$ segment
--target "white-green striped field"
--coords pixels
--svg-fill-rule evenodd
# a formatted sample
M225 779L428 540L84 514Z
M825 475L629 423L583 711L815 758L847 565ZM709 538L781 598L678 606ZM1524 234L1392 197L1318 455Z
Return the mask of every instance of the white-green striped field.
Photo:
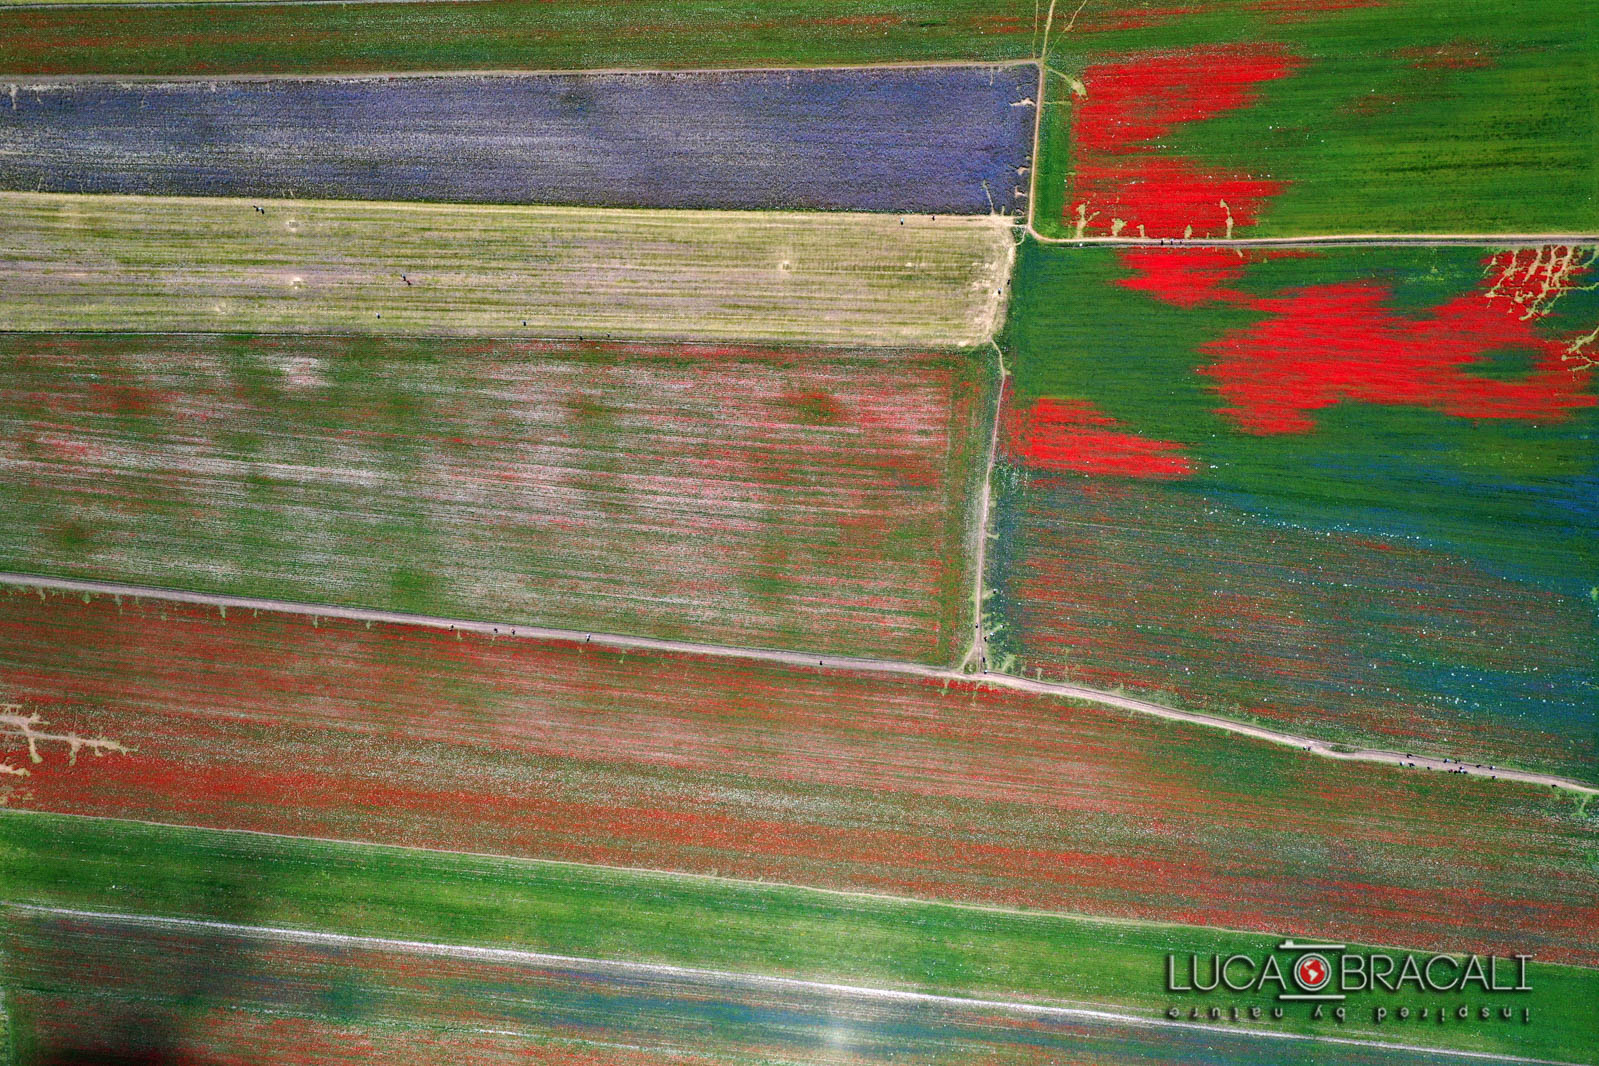
M576 208L72 195L0 192L0 330L70 330L351 333L815 342L860 345L968 345L985 342L999 327L1014 247L1009 222L1001 217L586 209Z

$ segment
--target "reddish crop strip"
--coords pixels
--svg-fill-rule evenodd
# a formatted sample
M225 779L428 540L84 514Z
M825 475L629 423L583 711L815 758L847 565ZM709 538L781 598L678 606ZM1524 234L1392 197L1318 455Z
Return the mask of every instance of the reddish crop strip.
M0 598L0 673L10 697L75 730L117 736L138 754L45 767L10 790L11 803L40 810L739 876L1089 913L1418 945L1514 947L1553 961L1599 961L1591 837L1555 795L1493 782L1337 763L1228 736L1005 690L684 656L629 654L589 647L230 611L10 594Z
M1079 400L1057 400L1046 397L1038 399L1026 412L1006 411L1006 430L1009 453L1021 458L1030 468L1048 471L1167 479L1187 476L1195 470L1193 461L1184 455L1181 444L1144 437L1127 431L1122 423L1098 411L1091 403Z

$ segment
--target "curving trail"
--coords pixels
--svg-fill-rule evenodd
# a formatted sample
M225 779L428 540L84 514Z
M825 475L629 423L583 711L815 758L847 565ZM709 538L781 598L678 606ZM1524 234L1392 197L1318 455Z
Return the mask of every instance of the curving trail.
M543 641L589 643L600 647L761 661L796 667L887 674L1010 689L1104 705L1155 718L1204 726L1338 760L1376 763L1425 771L1446 772L1562 789L1586 795L1599 795L1599 787L1550 774L1372 748L1348 749L1321 740L1209 714L1178 709L1108 691L1062 682L1044 681L983 670L975 672L898 660L865 658L712 644L413 614L392 611L193 592L119 583L0 572L0 586L32 591L111 596L456 631Z

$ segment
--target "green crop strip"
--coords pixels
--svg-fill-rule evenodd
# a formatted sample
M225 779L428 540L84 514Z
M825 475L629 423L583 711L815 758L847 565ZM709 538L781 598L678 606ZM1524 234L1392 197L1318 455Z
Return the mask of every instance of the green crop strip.
M579 69L763 65L807 66L925 60L1027 58L1036 46L1035 6L1022 0L846 0L819 8L786 0L746 0L737 4L706 0L603 4L566 0L536 4L500 1L329 5L239 5L199 3L166 7L113 6L48 10L0 10L0 70L17 73L192 73L455 69Z

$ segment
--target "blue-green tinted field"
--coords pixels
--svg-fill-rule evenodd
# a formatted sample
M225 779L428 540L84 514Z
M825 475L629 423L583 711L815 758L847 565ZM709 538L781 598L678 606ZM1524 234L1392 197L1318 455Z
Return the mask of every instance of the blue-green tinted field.
M1013 353L991 605L997 645L1014 655L1013 668L1165 693L1178 703L1209 706L1351 742L1547 768L1593 779L1599 726L1599 476L1598 418L1586 336L1599 320L1591 249L1363 249L1320 252L1052 249L1031 245L1020 259L1008 342Z

